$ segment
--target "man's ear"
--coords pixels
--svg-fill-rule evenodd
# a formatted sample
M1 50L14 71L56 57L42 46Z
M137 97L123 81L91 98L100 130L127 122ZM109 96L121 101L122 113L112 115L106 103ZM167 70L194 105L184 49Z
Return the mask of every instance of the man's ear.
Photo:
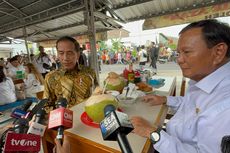
M214 51L214 58L215 56L213 63L215 65L217 65L224 61L225 57L226 59L227 50L228 52L228 47L226 43L220 43L218 44L213 47Z

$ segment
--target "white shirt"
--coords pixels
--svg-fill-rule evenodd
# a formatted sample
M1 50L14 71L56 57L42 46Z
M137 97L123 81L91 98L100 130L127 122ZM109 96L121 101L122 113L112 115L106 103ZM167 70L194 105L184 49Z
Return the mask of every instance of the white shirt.
M167 105L171 106L178 111L171 119L167 124L166 129L167 133L161 130L161 137L159 142L154 145L154 147L158 152L163 153L221 153L221 149L220 149L222 137L230 134L230 67L230 62L229 62L209 75L198 82L192 81L189 82L189 86L187 92L184 97L168 97Z
M15 87L13 82L11 78L7 77L6 76L6 80L0 83L0 105L3 105L8 103L15 102L17 100L15 92Z
M33 64L36 66L37 70L41 73L45 73L49 71L51 70L48 70L43 67L43 63L45 63L51 66L51 59L50 61L48 54L47 56L39 57L41 55L39 54L36 56L35 57L33 61Z
M36 93L40 91L41 89L41 85L39 81L40 80L37 80L34 74L30 73L31 74L28 74L26 79L24 79L25 87L26 97L36 97Z
M140 58L140 61L138 62L147 62L147 57L146 57L144 57L144 54L146 54L146 56L147 56L147 51L143 49L141 49L138 54Z
M24 74L24 70L25 71L23 66L21 65L17 66L19 67L15 67L10 63L8 63L7 67L8 67L7 71L5 72L7 72L7 76L11 77L12 78L16 78L17 71L23 71Z

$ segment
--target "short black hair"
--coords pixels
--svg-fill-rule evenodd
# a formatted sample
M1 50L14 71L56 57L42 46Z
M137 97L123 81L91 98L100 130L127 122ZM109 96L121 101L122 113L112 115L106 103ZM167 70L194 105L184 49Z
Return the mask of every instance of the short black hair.
M228 24L220 22L215 19L211 19L207 20L203 20L195 22L192 23L187 26L181 30L179 34L181 34L193 28L202 28L202 34L204 39L206 43L208 48L211 48L219 43L224 42L228 47L227 54L226 52L226 57L230 57L230 28Z
M17 61L18 61L17 56L13 56L15 57L10 58L10 62Z
M57 46L60 41L69 41L73 43L75 47L76 52L80 52L80 46L76 39L73 38L68 36L64 36L64 37L59 38L56 43L56 49L58 50Z
M5 74L4 73L4 67L2 66L0 66L0 83L4 81L6 78Z

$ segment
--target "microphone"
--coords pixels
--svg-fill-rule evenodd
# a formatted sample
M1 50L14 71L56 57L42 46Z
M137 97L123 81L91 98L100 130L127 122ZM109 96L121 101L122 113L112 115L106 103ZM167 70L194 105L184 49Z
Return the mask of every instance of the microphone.
M19 119L18 119L14 125L14 132L17 133L25 133L23 134L27 133L27 131L29 127L29 123L27 119L21 118Z
M8 132L6 139L5 145L4 148L4 152L22 152L20 151L27 152L39 152L40 150L40 136L32 134L26 134L12 133Z
M14 109L12 113L11 112L11 117L16 118L13 123L14 124L17 120L17 119L21 118L27 114L27 110L29 109L32 104L32 101L28 101L28 102L24 104L21 108L18 108Z
M40 110L44 108L44 106L48 101L48 99L43 99L39 101L33 108L33 109L26 114L25 118L30 121L36 113Z
M40 136L32 134L25 134L27 131L29 126L28 124L28 120L23 118L21 118L17 120L15 125L14 127L14 131L15 132L11 131L7 133L5 144L4 147L4 152L13 152L24 151L35 152L39 152L40 150Z
M35 120L36 121L32 122L29 128L27 133L30 134L34 134L38 135L42 137L43 136L46 129L46 126L43 125L45 121L45 115L46 113L44 109L39 110L36 114L35 119Z
M226 136L225 135L222 139L221 146L221 152L224 153L230 153L230 135Z
M29 109L33 102L32 101L28 101L28 102L24 104L21 108L21 110L26 111Z
M12 132L8 132L5 141L4 151L25 151L36 152L40 151L40 136L38 135L30 134L26 134L29 128L28 122L31 120L34 114L41 110L48 101L48 99L43 99L38 102L38 103L33 109L26 114L24 118L20 118L14 123L13 134ZM39 120L41 119L37 119L35 120ZM25 106L24 108L26 108Z
M118 141L118 143L121 149L122 153L131 153L133 152L127 139L126 135L132 131L134 129L133 126L129 120L127 114L125 114L121 112L116 112L115 110L117 109L112 105L107 105L104 109L105 118L101 121L100 126L101 131L103 139L105 140L114 141Z
M73 114L74 113L70 110L65 108L67 105L67 100L64 98L59 98L57 104L57 106L58 108L50 112L48 125L48 129L54 128L57 129L57 134L56 138L60 141L61 145L63 141L63 137L64 129L71 128L72 128Z

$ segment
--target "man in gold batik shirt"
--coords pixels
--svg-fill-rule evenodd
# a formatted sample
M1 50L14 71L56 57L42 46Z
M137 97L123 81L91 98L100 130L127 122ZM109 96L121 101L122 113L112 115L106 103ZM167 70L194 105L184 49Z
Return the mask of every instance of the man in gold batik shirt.
M60 60L62 67L59 69L51 72L46 76L45 81L44 98L48 98L49 102L45 105L46 109L51 109L55 108L56 101L60 97L66 98L68 103L67 107L70 107L79 103L90 96L92 91L98 84L96 77L95 71L87 67L77 64L80 56L80 47L78 42L74 38L65 36L61 38L56 42L56 46L59 60Z

